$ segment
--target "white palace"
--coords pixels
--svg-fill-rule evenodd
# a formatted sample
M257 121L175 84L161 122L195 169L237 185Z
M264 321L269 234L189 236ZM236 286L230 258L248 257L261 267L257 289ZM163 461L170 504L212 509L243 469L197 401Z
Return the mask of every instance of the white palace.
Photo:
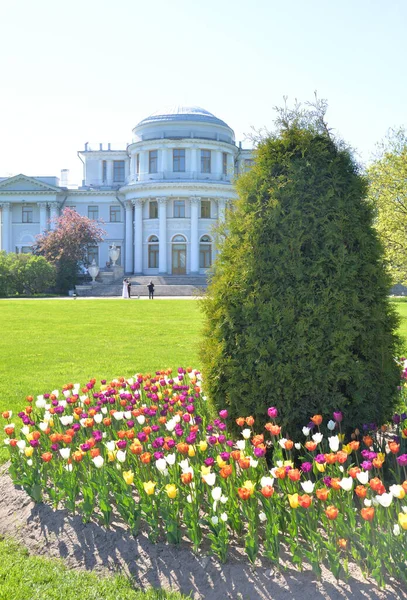
M95 147L88 144L77 154L83 163L84 177L81 186L74 188L68 184L66 170L62 171L60 180L56 177L37 177L21 175L0 179L1 237L0 248L8 252L30 252L36 236L54 225L52 220L66 207L74 208L79 214L103 221L102 227L107 233L105 241L89 251L89 263L93 260L102 268L109 260L109 246L115 244L121 250L118 262L127 274L156 275L160 274L193 275L203 274L213 261L215 250L213 225L223 219L227 205L236 198L233 182L234 177L250 167L252 151L236 145L233 130L223 121L200 107L178 107L156 112L141 121L133 130L133 141L126 149L112 149L111 145Z

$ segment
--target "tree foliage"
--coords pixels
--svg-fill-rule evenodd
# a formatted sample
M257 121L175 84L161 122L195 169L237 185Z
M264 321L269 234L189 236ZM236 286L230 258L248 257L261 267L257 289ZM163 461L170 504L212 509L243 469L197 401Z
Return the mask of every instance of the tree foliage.
M24 295L29 294L31 295L44 293L48 291L55 285L56 275L56 271L55 266L49 263L44 257L27 254L19 254L0 252L0 296Z
M373 214L371 206L366 200L367 186L348 150L333 140L324 122L323 112L316 110L308 121L302 113L300 119L284 110L280 112L277 132L259 142L254 167L237 181L239 199L227 217L206 298L202 302L205 318L202 352L203 371L210 400L218 409L227 406L232 416L253 414L261 430L266 408L271 405L278 406L285 427L292 431L308 422L310 415L339 409L346 412L347 421L355 425L367 422L380 422L390 416L399 378L398 368L394 362L397 318L387 298L390 282L384 267L382 247L372 226Z
M385 249L385 253L391 275L394 283L400 283L407 284L407 133L401 129L396 131L391 131L386 140L380 145L380 153L368 169L369 184L369 197L375 207L376 213L375 224Z
M57 268L57 285L60 291L66 291L75 285L79 263L86 263L88 250L90 246L96 245L104 239L105 232L101 228L97 222L79 214L73 209L65 208L61 216L55 219L55 228L38 236L35 248L35 253L43 256Z

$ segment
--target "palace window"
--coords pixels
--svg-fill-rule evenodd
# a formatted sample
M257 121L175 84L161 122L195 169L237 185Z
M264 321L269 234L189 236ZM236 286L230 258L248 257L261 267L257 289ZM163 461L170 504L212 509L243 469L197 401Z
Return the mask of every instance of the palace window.
M175 200L174 203L174 218L184 218L185 216L185 201L183 200Z
M104 184L107 180L107 162L108 161L104 160L102 162L102 181Z
M227 153L224 152L222 156L222 169L223 175L227 175Z
M120 160L118 161L113 161L113 181L117 183L118 182L124 182L125 178L125 162L124 160Z
M174 149L173 152L173 171L176 172L185 172L185 149Z
M87 252L87 264L89 265L93 264L92 263L94 259L97 266L99 263L99 250L98 246L89 246Z
M250 170L250 169L253 165L254 164L254 160L252 159L245 159L244 162L244 169L246 172Z
M204 173L211 173L211 151L209 150L201 150L201 172Z
M152 219L157 219L158 217L158 202L156 201L150 201L149 204L149 218Z
M153 235L149 238L148 245L148 268L159 268L159 241L157 237Z
M199 268L209 268L212 263L212 239L207 235L203 235L200 240L199 255Z
M158 167L158 151L156 150L151 150L153 151L149 151L149 173L157 173Z
M209 200L201 200L201 218L211 218L211 201Z
M88 218L93 220L97 220L99 217L99 207L96 205L89 205L88 208Z
M110 222L121 222L121 211L120 206L118 206L112 205L114 206L110 206Z
M33 208L29 206L23 205L22 210L22 222L25 223L33 223Z
M140 173L140 156L139 152L136 156L136 174L139 175Z

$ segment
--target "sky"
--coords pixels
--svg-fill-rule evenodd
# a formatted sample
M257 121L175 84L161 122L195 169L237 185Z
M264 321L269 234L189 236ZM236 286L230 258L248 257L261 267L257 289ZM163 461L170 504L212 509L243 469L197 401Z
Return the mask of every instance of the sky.
M142 0L1 0L0 5L0 177L23 173L29 176L60 176L61 169L70 169L70 183L81 183L82 169L77 153L88 142L122 147L131 142L133 126L153 112L173 105L199 105L225 121L234 129L237 140L250 147L245 138L252 128L272 128L276 114L273 107L284 104L284 95L290 103L312 101L315 91L330 104L326 118L330 127L359 153L359 158L366 163L389 128L407 125L406 105L407 0L226 0Z

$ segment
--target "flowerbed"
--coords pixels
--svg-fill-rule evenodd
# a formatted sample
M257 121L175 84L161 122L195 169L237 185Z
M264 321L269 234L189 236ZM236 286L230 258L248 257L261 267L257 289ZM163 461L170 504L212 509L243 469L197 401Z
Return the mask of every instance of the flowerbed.
M293 563L301 568L303 561L309 562L316 574L320 575L322 562L326 561L335 577L346 576L348 560L353 559L382 586L388 574L406 583L407 529L407 415L395 415L392 436L383 427L367 426L362 433L356 430L347 441L342 432L342 413L336 412L326 424L321 415L314 415L297 441L284 438L278 423L278 409L268 408L269 421L263 434L253 433L254 420L251 416L238 418L237 422L242 429L241 440L232 440L227 432L228 412L222 409L216 419L210 420L201 388L200 372L180 368L174 376L170 370L97 384L93 379L83 387L75 383L36 398L27 397L27 408L18 415L22 422L21 428L13 422L11 411L4 412L6 440L11 458L10 474L15 484L22 486L36 502L48 498L56 508L61 503L71 511L80 513L85 522L97 516L108 527L116 509L136 536L143 521L153 542L165 535L170 543L179 543L184 534L198 550L204 536L208 539L212 552L225 562L230 541L234 535L243 539L248 558L254 563L259 552L278 566L281 546L289 547Z

